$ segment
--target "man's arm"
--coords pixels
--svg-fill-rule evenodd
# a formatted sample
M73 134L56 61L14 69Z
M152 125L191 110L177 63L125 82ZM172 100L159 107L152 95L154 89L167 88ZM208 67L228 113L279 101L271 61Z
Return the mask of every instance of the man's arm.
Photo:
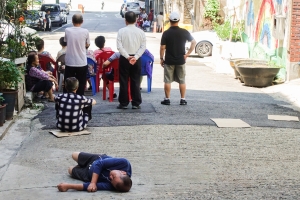
M98 180L99 174L95 173L92 174L92 179L87 189L88 192L96 192L97 190L97 185L96 185Z
M117 48L122 56L124 56L127 60L129 56L129 55L124 48L122 42L121 34L119 30L117 37Z
M163 68L164 66L164 54L166 49L166 45L161 45L160 48L160 63Z
M89 32L87 30L87 36L86 43L86 47L87 49L90 45L90 41Z
M135 54L134 58L137 60L140 58L145 51L146 49L146 37L144 32L142 32L143 35L140 48L138 50Z
M83 191L84 187L83 184L75 184L63 183L59 183L61 184L57 185L58 190L61 192L65 192L70 189L73 189L79 191Z
M186 59L191 53L194 49L196 45L196 42L194 38L191 42L190 48L189 48L188 52L184 55L184 59Z

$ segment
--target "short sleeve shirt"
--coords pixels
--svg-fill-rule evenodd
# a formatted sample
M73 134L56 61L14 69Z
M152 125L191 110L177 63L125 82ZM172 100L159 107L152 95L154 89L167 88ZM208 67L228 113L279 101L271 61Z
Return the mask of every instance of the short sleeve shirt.
M89 34L88 30L80 27L70 27L65 29L65 39L64 41L68 44L66 52L65 60L65 64L68 66L77 67L82 67L87 65L86 46L86 44L90 44L90 41Z
M163 33L161 40L161 45L166 45L165 60L165 64L170 65L181 65L185 64L185 60L184 58L185 52L185 45L186 41L190 41L189 42L193 40L193 38L189 32L188 31L177 26L173 26L175 27L171 27Z

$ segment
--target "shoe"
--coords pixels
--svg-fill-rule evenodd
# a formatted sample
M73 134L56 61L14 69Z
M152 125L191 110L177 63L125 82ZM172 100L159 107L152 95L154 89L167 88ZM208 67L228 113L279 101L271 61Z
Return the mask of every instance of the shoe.
M117 94L115 92L113 95L113 99L116 99L117 98ZM110 97L106 98L109 99L109 98Z
M181 99L180 101L180 105L187 105L187 103L185 99Z
M168 99L163 99L165 100L161 101L161 104L166 105L170 105L170 100Z
M132 106L132 109L141 109L141 106Z
M88 90L92 90L92 89L91 85L89 88L88 86Z
M127 109L129 107L125 106L122 106L120 103L117 107L117 109Z

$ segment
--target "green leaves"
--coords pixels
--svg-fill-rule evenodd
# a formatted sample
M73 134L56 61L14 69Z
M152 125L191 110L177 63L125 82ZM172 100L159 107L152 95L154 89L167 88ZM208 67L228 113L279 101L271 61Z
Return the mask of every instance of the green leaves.
M0 90L3 89L16 89L18 84L18 83L22 81L22 77L21 74L24 73L24 69L25 68L16 66L13 62L9 61L0 61Z
M216 33L221 40L229 40L230 36L231 29L231 25L230 20L226 20L223 24L220 25L216 23L214 23L214 29L216 32ZM244 21L239 21L234 24L232 32L232 40L235 41L241 41L241 34L244 30Z
M208 0L206 4L205 9L204 17L207 18L208 18L214 23L218 22L220 19L219 13L220 9L220 4L218 0Z

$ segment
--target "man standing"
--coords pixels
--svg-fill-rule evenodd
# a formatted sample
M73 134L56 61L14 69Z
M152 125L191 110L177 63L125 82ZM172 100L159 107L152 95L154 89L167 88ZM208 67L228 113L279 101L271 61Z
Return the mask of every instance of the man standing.
M179 27L178 24L180 19L180 15L176 12L172 12L170 15L170 22L171 26L168 30L164 32L161 39L160 54L160 63L163 68L164 66L164 85L165 97L161 104L166 105L170 105L170 99L171 83L174 81L178 82L181 96L180 105L186 105L187 103L185 99L186 86L185 81L185 73L186 75L185 67L185 63L186 59L190 54L193 50L195 48L196 42L188 31ZM185 54L185 45L186 41L192 42L191 43L189 51ZM165 59L163 58L165 53Z
M69 77L76 77L79 82L79 86L76 94L84 95L85 86L86 82L87 64L86 48L89 47L90 43L89 33L87 29L80 28L83 22L83 18L81 14L74 14L72 18L73 26L65 29L65 37L64 41L67 42L68 46L65 57L65 66L66 64L64 79L65 81ZM64 87L64 93L68 92Z
M119 109L126 109L129 103L128 92L128 80L130 77L130 88L132 100L132 109L140 109L140 105L142 101L140 90L140 81L141 67L140 58L144 52L146 48L146 37L144 32L140 29L135 26L136 18L136 14L131 11L125 13L125 20L127 26L123 28L118 31L117 40L117 48L121 55L119 61L120 86L119 99L120 104L116 107Z

